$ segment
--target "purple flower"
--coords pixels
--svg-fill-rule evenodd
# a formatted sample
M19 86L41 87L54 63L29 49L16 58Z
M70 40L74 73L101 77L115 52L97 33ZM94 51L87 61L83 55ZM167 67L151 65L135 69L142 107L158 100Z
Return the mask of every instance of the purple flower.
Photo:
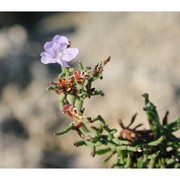
M65 36L56 35L51 42L46 42L44 46L45 51L40 54L41 58L41 62L45 64L54 63L58 63L62 66L67 67L69 67L68 62L69 62L75 58L79 52L79 49L75 48L68 47L70 44L68 40Z

